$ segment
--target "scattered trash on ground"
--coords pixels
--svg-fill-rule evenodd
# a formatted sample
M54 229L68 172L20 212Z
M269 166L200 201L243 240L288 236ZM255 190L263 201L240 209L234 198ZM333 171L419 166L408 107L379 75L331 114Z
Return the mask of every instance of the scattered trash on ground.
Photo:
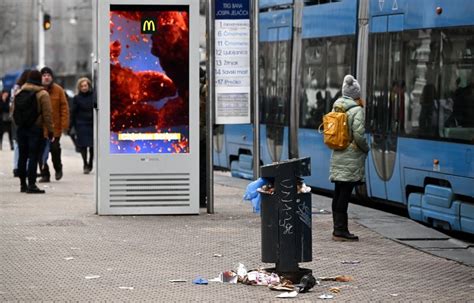
M126 290L132 290L135 288L133 287L128 287L123 286L119 287L119 289Z
M169 282L175 283L186 282L188 281L185 279L170 279Z
M244 264L238 262L237 269L221 272L218 277L208 280L205 279L199 276L191 282L195 284L205 285L209 282L214 282L234 284L240 283L248 285L261 286L266 286L271 290L285 292L275 297L280 298L293 298L300 294L308 291L316 285L321 285L321 281L349 282L354 280L353 276L345 275L340 275L329 277L320 277L316 279L313 275L309 274L303 276L300 280L298 284L294 284L291 280L285 278L273 272L268 272L262 268L251 270L247 270ZM319 297L321 299L333 299L335 294L341 293L342 288L358 288L350 285L342 285L339 287L330 287L329 290L330 294L324 294ZM187 282L183 279L175 279L168 281L172 282ZM356 264L361 261L342 261L345 262L351 262L348 264Z
M89 275L84 278L88 280L93 279L97 279L101 277L98 275Z
M237 269L237 274L239 278L239 279L243 280L243 279L247 274L248 272L245 266L241 263L239 263Z
M279 285L281 281L280 277L275 273L269 273L263 270L252 270L247 273L246 277L243 278L242 282L243 284L252 285L259 285L263 286L274 285Z
M224 283L237 284L238 280L238 274L232 271L227 271L225 272L220 273L218 277L211 280L213 282L219 282Z
M192 282L193 284L200 285L206 285L208 284L208 280L204 278L200 277L195 278Z
M353 277L351 276L346 275L342 275L340 276L336 276L336 277L335 281L340 282L349 282L353 281Z
M69 260L73 260L75 258L73 257L68 257L64 258L64 260L69 261Z
M294 288L294 284L293 286L290 282L289 286L288 284L281 283L283 284L275 285L268 285L268 286L270 290L283 291L292 291Z
M334 297L333 295L327 294L322 294L324 295L320 295L319 298L322 299L333 299Z
M344 261L340 262L343 264L347 264L356 265L362 262L358 260L354 260L352 261Z
M319 209L321 210L316 209L312 211L312 214L330 214L333 212L323 209Z
M279 298L293 298L297 296L298 294L298 292L296 291L293 291L289 292L285 292L280 294L275 297Z
M248 285L267 286L273 290L290 291L295 290L295 287L290 280L280 278L279 274L273 273L269 273L263 269L259 269L253 270L248 271L242 263L238 263L237 269L233 270L227 271L220 273L218 277L210 280L212 282L217 282L235 284L239 282Z
M319 277L318 280L323 281L328 281L345 282L349 282L353 281L353 277L348 275L337 275L339 276L329 277Z

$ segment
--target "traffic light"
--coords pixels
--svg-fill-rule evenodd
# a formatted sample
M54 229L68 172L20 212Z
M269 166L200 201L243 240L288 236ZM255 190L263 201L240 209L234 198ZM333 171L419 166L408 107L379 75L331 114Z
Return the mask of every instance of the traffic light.
M50 29L51 27L51 16L47 13L45 13L43 17L43 28L45 31Z

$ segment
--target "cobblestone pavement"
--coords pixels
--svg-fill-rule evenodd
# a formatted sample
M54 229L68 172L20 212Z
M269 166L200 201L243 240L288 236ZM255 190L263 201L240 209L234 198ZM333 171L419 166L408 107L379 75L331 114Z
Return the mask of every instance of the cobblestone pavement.
M241 202L242 189L215 184L215 215L208 215L203 208L199 216L96 216L93 198L93 175L82 175L80 155L73 152L67 138L63 138L64 178L59 182L53 181L47 185L45 195L20 194L18 180L11 177L11 151L0 151L0 301L201 301L210 302L241 301L277 301L277 293L264 287L211 283L207 285L193 285L190 281L199 275L209 279L218 276L219 272L234 269L240 261L248 268L273 266L260 262L260 216L251 213L251 205ZM472 267L427 254L385 238L375 232L351 221L351 230L362 238L359 243L337 243L330 240L331 215L315 214L313 218L313 262L299 264L312 269L315 276L351 275L355 280L347 283L324 282L308 293L299 295L295 300L315 302L333 286L340 287L341 292L333 296L335 301L416 301L463 302L474 301L474 271ZM341 264L346 260L359 260L357 265ZM170 283L169 279L187 279L185 283ZM94 275L99 277L86 279Z

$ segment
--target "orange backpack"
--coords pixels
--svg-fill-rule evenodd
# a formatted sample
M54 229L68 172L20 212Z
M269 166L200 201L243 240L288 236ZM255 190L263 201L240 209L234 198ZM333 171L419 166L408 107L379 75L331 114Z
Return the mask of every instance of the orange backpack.
M353 105L346 110L340 106L336 106L334 110L323 116L323 123L319 126L318 131L323 134L324 139L324 143L330 148L336 150L343 150L347 148L350 144L352 140L350 130L348 123L348 117L347 112L349 109L359 105ZM323 130L321 129L323 126Z

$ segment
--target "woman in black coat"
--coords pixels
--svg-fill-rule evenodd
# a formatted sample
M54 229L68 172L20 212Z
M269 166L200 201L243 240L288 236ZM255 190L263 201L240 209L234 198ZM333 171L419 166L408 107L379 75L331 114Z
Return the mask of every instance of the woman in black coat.
M77 94L74 98L72 103L71 118L71 126L75 128L77 135L77 146L80 150L83 160L83 170L84 174L89 174L93 167L93 94L90 80L85 77L79 79L77 83Z

